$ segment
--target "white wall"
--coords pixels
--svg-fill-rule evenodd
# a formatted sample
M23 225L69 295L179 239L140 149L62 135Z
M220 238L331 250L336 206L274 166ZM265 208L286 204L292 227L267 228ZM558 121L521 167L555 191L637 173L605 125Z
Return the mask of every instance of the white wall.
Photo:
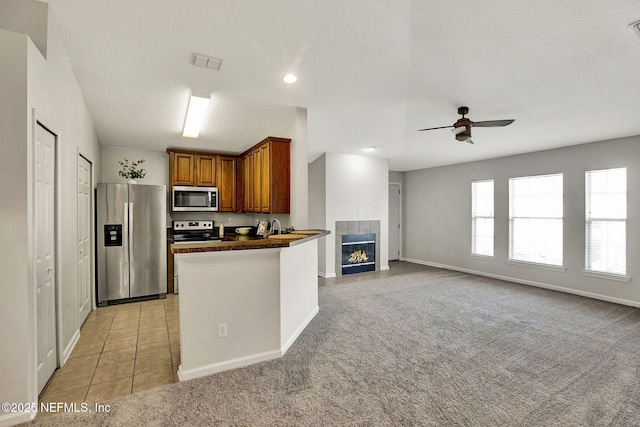
M308 228L309 224L308 219L309 214L308 209L308 160L307 123L307 108L296 108L295 123L295 136L292 140L291 163L291 216L290 221L296 228L301 229Z
M366 220L380 220L380 269L388 269L388 185L389 179L388 160L374 157L335 153L326 153L313 162L310 168L311 172L310 177L314 182L309 185L310 192L309 196L315 205L311 209L322 208L322 203L315 199L324 198L325 214L325 224L323 228L330 230L332 234L325 238L324 257L319 256L319 273L328 277L335 275L335 221ZM315 228L316 221L321 221L321 214L313 219ZM324 179L324 192L323 186L315 181Z
M0 384L0 400L8 402L37 402L35 354L35 306L33 278L30 271L30 256L33 252L32 220L33 181L32 177L34 114L37 120L43 121L57 135L56 174L57 197L56 234L58 239L56 265L57 302L59 314L58 323L58 343L61 359L67 356L79 332L76 245L76 176L78 155L81 154L93 163L93 182L97 183L101 168L99 144L81 92L53 17L49 12L47 30L47 60L26 36L5 32L0 32L2 91L0 117L3 151L0 184L2 201L0 220L4 242L0 262L3 268L3 303L11 303L11 308L1 311L3 328L0 361L4 362ZM0 424L7 422L0 413Z
M558 287L564 290L632 305L640 305L640 264L636 262L640 255L640 189L640 136L637 136L491 160L408 172L404 174L403 216L404 220L404 258L406 259L507 278L526 283ZM508 179L513 177L555 173L564 173L564 272L553 271L507 263L508 251ZM585 231L584 172L588 170L609 168L627 167L628 192L627 255L628 274L633 279L628 283L602 279L583 275ZM471 180L495 179L495 261L479 259L469 256L471 245Z
M81 325L77 316L78 303L77 272L77 213L75 207L77 203L77 167L78 155L81 154L92 163L94 186L101 171L100 148L96 134L55 20L50 12L48 31L48 53L46 61L38 50L30 47L28 72L29 78L28 88L29 110L35 109L37 118L47 124L53 132L58 134L57 160L58 216L58 263L59 269L57 277L58 299L60 313L59 350L65 351L64 358L68 357L73 339L77 337ZM29 134L28 141L32 141L33 136Z
M389 171L389 182L392 183L402 183L404 178L404 172L394 171Z
M324 154L308 165L308 170L309 220L309 227L317 229L326 229L327 225L326 218L326 154ZM330 235L319 240L318 245L318 265L319 273L322 277L326 277L329 272L331 277L335 272L333 271L327 272L326 257L326 253L327 241L334 238Z
M113 147L101 147L102 159L102 174L100 183L125 183L127 180L119 176L118 173L122 168L118 162L125 158L131 162L144 159L144 163L139 166L147 172L145 177L136 181L141 184L169 186L169 155L164 151L159 151L141 150Z
M0 402L31 402L33 398L28 389L30 369L33 361L28 338L31 332L28 285L29 270L28 255L28 222L29 216L27 191L28 185L27 162L27 59L28 39L26 35L0 30L0 95L0 144L2 151L0 158L0 234L2 241L0 248L1 294L0 302L0 367ZM0 425L11 415L0 412Z

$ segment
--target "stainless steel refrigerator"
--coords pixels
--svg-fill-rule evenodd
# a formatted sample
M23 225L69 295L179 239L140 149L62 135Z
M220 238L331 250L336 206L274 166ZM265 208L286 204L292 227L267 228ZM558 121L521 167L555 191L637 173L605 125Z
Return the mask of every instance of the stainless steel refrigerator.
M110 302L151 296L166 297L167 290L166 251L166 189L165 185L107 184L99 183L97 189L97 273L97 305L104 306Z

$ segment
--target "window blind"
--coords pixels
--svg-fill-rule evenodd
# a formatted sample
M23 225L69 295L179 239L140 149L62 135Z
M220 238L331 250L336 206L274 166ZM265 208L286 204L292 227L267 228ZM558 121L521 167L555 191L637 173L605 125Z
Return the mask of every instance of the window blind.
M472 245L471 253L477 255L494 256L494 180L484 180L482 181L476 181L472 182Z
M563 175L559 174L545 175L513 178L509 179L509 259L559 266L563 266Z
M626 230L627 208L627 189L626 168L586 171L585 176L585 210L586 224L585 269L591 271L622 275L626 275Z

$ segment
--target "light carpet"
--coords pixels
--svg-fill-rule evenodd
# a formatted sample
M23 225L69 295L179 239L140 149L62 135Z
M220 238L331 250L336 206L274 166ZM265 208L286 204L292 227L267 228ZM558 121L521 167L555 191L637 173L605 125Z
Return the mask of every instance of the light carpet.
M88 414L64 413L32 422L44 426L94 425L117 426L145 425L153 426L210 425L269 426L273 425L310 426L348 425L377 426L419 425L424 426L640 426L640 309L442 269L396 263L392 271L361 275L351 278L322 280L319 290L320 312L283 358L151 390L112 400L110 413Z

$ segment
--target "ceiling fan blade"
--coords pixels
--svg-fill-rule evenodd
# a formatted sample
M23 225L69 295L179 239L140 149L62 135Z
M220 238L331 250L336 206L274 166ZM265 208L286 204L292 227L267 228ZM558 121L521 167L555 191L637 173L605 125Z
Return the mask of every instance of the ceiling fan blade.
M475 127L501 127L506 126L514 122L516 120L514 119L509 119L507 120L498 120L484 121L474 122L472 126Z
M440 127L428 128L422 129L417 130L419 131L423 131L439 129L450 128L454 127L452 126L444 126Z
M472 138L468 138L465 142L469 143L470 144L474 144L474 142L470 139Z

